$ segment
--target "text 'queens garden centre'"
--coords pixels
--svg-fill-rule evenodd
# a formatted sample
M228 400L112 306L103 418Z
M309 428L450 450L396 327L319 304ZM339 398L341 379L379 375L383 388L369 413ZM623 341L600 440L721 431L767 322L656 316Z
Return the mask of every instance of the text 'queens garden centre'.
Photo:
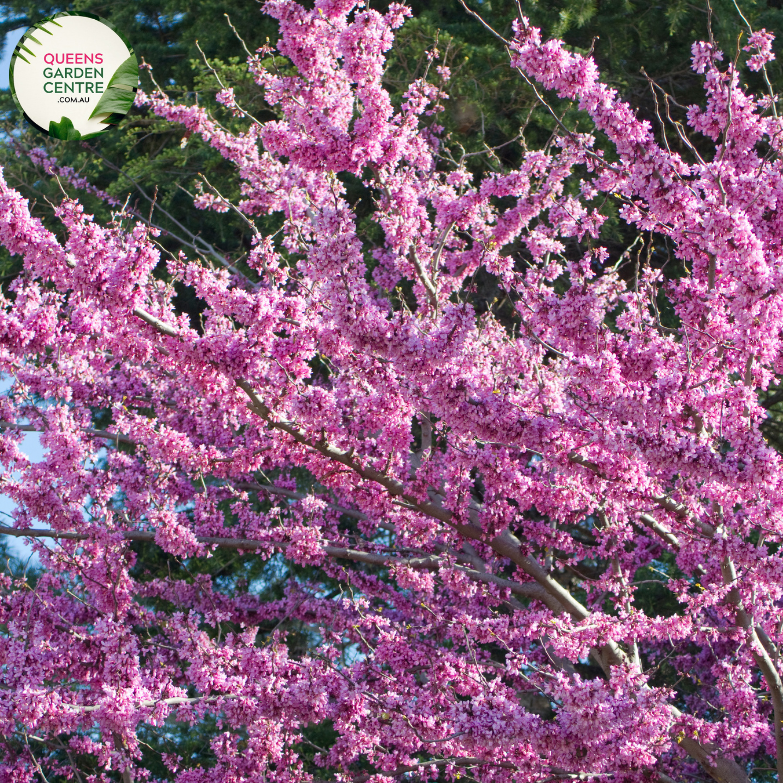
M44 81L43 88L46 93L65 94L69 93L80 94L96 94L104 92L104 68L95 66L104 62L102 53L69 53L60 54L47 53L44 57L44 62L50 66L44 68L43 73L44 78L51 81ZM66 67L50 67L62 64ZM64 64L72 64L77 67L69 67Z

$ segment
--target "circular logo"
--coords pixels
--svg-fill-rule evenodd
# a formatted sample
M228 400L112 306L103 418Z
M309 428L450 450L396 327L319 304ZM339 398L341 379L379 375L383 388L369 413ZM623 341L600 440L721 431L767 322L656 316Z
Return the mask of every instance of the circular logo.
M131 108L138 85L138 64L132 49L108 22L92 15L63 12L39 22L28 30L19 41L11 60L9 81L13 97L28 121L40 130L58 139L73 140L95 136L118 122Z

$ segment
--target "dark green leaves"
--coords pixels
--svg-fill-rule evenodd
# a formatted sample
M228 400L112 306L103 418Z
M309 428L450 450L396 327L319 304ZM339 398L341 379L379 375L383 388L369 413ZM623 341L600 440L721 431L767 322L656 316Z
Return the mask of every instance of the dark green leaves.
M104 93L89 118L102 114L112 115L117 114L123 116L129 111L133 103L136 88L138 84L138 65L135 55L131 54L129 58L120 65L111 78ZM110 116L106 118L104 122L116 119Z
M72 121L68 117L63 116L58 124L51 120L49 127L49 135L55 138L63 140L77 140L81 138L80 132L74 128Z

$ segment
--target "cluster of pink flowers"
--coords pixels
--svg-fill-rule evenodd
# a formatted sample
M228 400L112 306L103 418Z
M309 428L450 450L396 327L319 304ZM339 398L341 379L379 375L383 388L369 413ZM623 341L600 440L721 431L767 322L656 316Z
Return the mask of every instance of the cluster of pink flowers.
M94 195L111 205L116 207L121 206L120 202L92 184L86 177L82 176L71 167L58 165L57 158L50 157L45 147L35 147L28 150L19 149L16 155L26 154L32 162L41 168L46 174L56 177L77 189Z
M269 0L264 9L281 22L277 52L295 67L278 70L259 51L248 66L279 118L231 135L202 108L139 92L137 104L201 137L236 167L246 215L278 215L281 232L252 238L251 280L186 259L162 260L149 228L99 225L69 198L57 212L68 237L63 245L32 216L24 199L0 178L0 244L24 258L25 272L0 301L0 371L14 382L0 402L0 490L17 503L13 526L30 531L45 570L36 583L0 576L0 779L21 783L50 775L74 779L82 757L97 765L88 780L148 781L139 729L215 718L211 766L199 768L174 753L162 757L173 781L311 783L306 728L329 722L335 737L311 762L342 783L467 777L489 783L605 778L636 783L709 775L721 783L746 783L752 765L783 764L783 690L779 667L783 592L783 461L759 431L766 414L757 398L783 371L783 177L781 121L740 88L737 72L707 43L694 45L693 69L705 76L706 103L688 110L690 129L714 141L715 157L688 159L657 144L651 127L600 80L595 64L520 20L510 43L511 67L585 111L615 150L610 164L590 134L563 132L550 149L525 151L519 168L475 179L461 164L446 170L429 117L445 97L439 87L419 79L396 110L382 83L386 55L408 10L394 3L385 16L351 0L317 0L311 11L290 0ZM254 588L209 577L141 573L131 541L143 540L182 561L228 546L288 574L281 599L263 602ZM612 198L653 255L665 243L687 272L667 282L658 266L640 263L633 287L623 281L620 259L600 245L604 200ZM162 264L206 304L201 330L174 309L172 287L153 273ZM476 314L471 287L478 271L494 276L513 315ZM360 227L339 174L357 176L374 204L372 241ZM638 607L639 583L652 580L681 607L671 616L649 616ZM29 427L40 430L45 460L31 465L18 446ZM770 60L772 36L761 30L750 39L753 69ZM286 643L289 621L311 630L307 652ZM659 291L672 303L676 326L661 323ZM201 193L196 206L225 211L225 202ZM231 89L217 99L241 116ZM97 430L96 410L112 422Z
M747 64L750 69L754 71L758 71L762 69L764 65L774 59L774 55L772 51L772 43L775 36L764 29L752 33L749 37L749 43L742 49L745 51L756 51L748 60Z

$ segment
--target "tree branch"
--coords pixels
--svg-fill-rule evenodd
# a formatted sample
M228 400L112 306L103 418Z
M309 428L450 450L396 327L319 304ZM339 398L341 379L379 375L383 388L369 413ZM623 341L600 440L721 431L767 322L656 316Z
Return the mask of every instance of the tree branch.
M329 544L323 547L322 552L329 557L385 567L395 567L404 566L417 570L437 571L445 567L459 571L474 581L497 586L519 596L540 601L552 608L553 603L547 592L535 583L522 583L456 564L450 563L435 555L416 558L403 558L377 553L373 553ZM275 542L250 539L207 536L199 536L195 538L200 543L221 548L252 551L271 546L283 549L287 547L286 542ZM89 534L72 531L58 531L42 529L19 529L0 526L0 535L21 538L41 538L83 541L90 539ZM120 531L124 540L128 541L155 542L155 531Z
M737 625L745 630L748 636L750 650L756 664L760 670L768 687L773 708L777 766L779 780L783 780L783 683L776 667L761 640L751 617L745 609L737 585L737 574L732 560L727 557L720 563L724 584L731 587L727 597L728 602L735 608Z

